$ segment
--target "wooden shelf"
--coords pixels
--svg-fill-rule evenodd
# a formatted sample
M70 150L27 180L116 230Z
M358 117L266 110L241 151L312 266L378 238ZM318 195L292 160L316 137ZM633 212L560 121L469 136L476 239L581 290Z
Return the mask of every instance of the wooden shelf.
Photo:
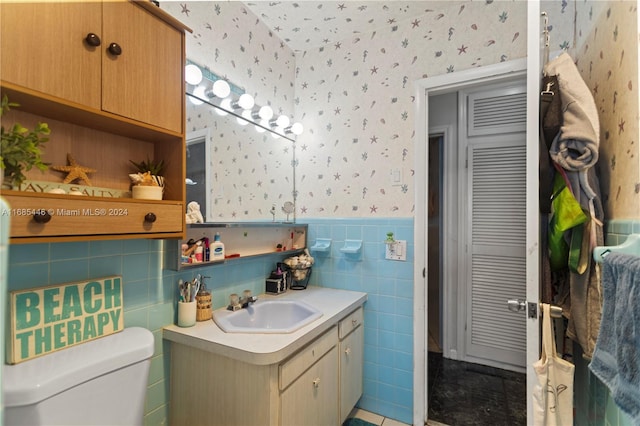
M168 242L165 248L165 264L168 269L179 270L203 267L251 257L279 254L284 256L300 254L307 246L307 239L308 225L304 224L278 223L264 222L266 223L230 223L226 224L218 223L188 225L186 239L182 241ZM212 244L216 233L220 234L221 240L225 245L225 256L236 254L240 256L205 262L189 263L181 263L181 245L190 239L196 241L206 236ZM280 251L276 248L277 244L281 244L287 248ZM290 244L292 232L294 236L292 249Z

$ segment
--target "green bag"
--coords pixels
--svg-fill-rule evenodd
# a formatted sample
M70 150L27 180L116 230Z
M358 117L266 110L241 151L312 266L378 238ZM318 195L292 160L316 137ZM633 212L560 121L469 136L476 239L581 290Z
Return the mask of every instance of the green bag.
M587 222L588 218L566 184L561 174L557 173L554 179L554 183L552 201L552 215L549 226L549 250L550 266L553 271L557 271L567 267L569 259L569 246L564 237L565 233L573 228ZM584 230L578 228L581 237Z

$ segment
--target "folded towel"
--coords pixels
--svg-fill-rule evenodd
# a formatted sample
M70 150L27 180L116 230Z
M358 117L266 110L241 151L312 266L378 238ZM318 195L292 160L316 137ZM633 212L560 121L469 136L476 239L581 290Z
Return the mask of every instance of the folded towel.
M603 259L602 282L604 296L600 332L589 368L609 389L613 399L622 410L630 415L633 424L640 424L640 257L616 252L612 252Z

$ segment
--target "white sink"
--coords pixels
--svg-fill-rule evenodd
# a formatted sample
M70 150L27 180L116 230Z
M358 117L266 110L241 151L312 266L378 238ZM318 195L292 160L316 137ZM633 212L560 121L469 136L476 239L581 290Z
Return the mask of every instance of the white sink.
M224 331L228 333L291 333L314 321L324 315L319 310L301 301L289 300L259 300L246 308L233 312L225 310L214 311L213 318L216 324Z

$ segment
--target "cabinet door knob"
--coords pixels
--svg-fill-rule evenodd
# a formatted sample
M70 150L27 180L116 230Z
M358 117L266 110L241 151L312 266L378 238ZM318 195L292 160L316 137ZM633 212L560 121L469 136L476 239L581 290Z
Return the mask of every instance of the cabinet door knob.
M315 388L319 388L320 378L315 378L317 379L313 380L313 384Z
M101 45L101 41L99 37L94 33L88 33L86 37L85 38L86 43L90 46L96 47Z
M352 326L354 327L358 324L358 320L356 319L352 319Z
M36 223L45 224L43 223L48 223L51 219L51 215L45 210L41 210L33 214L33 219Z
M122 54L122 49L117 43L113 42L111 43L110 43L107 50L108 50L108 52L115 56L118 56Z
M347 356L351 354L351 348L349 347L344 350L346 351L344 351Z
M145 215L144 220L147 223L153 223L155 222L157 218L155 214L151 212Z

